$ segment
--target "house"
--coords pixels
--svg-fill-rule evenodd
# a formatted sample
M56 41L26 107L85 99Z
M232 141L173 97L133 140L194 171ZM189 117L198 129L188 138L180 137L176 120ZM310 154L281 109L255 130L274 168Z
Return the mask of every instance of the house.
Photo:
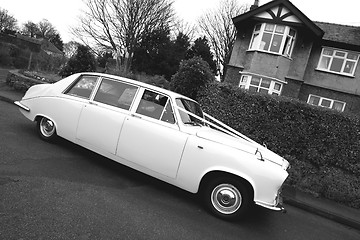
M280 95L298 99L310 104L347 112L360 114L360 68L359 64L360 48L360 27L312 21L288 0L275 0L258 7L258 0L251 7L249 11L232 19L237 31L237 38L234 45L224 81L254 92L262 92L274 95Z
M43 52L50 56L60 56L58 57L64 56L64 53L58 49L55 45L46 39L42 38L36 39L38 38L32 38L18 33L15 35L17 39L20 39L25 42L32 43L39 45L40 47L38 51L39 52Z
M41 46L37 40L37 39L24 36L15 32L16 31L5 31L7 30L0 32L0 42L5 43L13 44L17 46L22 49L28 49L32 52L40 52L41 48Z
M13 31L4 31L0 33L0 43L12 44L16 46L20 49L24 51L21 56L17 56L17 58L24 58L27 62L27 68L30 69L31 65L39 66L40 65L45 66L49 69L50 68L54 68L54 62L58 62L53 59L64 57L64 53L57 48L54 44L49 41L45 39L40 39L29 37ZM17 67L24 68L24 64L22 62L22 66L18 65Z

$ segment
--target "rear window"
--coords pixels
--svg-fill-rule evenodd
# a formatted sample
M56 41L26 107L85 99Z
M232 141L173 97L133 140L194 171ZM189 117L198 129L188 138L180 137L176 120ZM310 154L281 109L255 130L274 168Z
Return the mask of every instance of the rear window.
M82 76L70 86L70 88L65 91L65 94L87 99L90 99L91 94L95 87L98 77L96 76Z

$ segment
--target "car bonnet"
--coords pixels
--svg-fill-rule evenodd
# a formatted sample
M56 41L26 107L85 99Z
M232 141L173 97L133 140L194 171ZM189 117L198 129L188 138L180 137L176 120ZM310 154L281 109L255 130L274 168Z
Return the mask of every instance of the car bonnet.
M234 137L230 135L207 127L203 127L195 134L200 138L206 139L210 141L216 142L220 144L235 148L239 150L247 152L251 154L257 155L259 152L259 156L263 160L270 161L278 165L283 166L285 160L280 156L265 147L250 139L243 137L245 138L238 137Z

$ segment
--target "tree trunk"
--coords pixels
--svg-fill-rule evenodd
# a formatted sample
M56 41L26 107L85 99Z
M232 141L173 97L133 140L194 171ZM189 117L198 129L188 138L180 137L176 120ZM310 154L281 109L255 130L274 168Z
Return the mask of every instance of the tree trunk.
M28 65L27 70L30 70L31 66L32 59L33 53L34 52L30 51L30 55Z

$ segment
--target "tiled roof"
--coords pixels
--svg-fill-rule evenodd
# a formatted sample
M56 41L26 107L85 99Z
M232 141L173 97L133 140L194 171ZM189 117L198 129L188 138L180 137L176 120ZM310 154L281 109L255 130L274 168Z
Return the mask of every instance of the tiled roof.
M336 24L332 23L318 22L314 21L315 24L322 29L325 33L323 37L324 40L328 40L331 41L344 43L353 45L360 46L360 27L358 26L352 26Z
M54 44L49 41L45 39L39 39L40 43L41 41L42 49L44 50L52 52L58 54L63 54Z
M41 48L45 51L49 51L53 53L59 54L63 54L56 46L47 40L42 38L41 39L29 37L21 34L16 34L16 37L25 41L27 41L36 44L41 45Z
M20 39L30 42L41 45L41 43L38 39L30 37L17 33L16 36L19 40Z

